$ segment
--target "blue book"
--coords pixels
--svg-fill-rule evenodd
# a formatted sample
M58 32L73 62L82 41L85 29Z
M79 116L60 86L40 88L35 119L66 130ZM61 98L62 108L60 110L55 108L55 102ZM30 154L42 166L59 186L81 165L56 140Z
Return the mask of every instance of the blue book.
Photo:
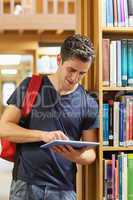
M108 103L104 103L103 106L103 145L108 146L109 144L109 104Z
M120 26L122 26L122 22L121 9L121 0L117 0L117 4L118 16L118 26L122 27Z
M120 146L124 146L124 112L125 104L121 102L120 101L119 108L119 119L120 117L119 122L119 144Z
M109 27L113 27L114 21L113 8L113 0L106 0L106 11L107 25Z
M127 74L128 78L127 76L128 80L128 86L133 86L133 40L128 40L128 54L127 52L128 56L128 61Z
M123 88L125 86L127 86L127 40L125 39L124 38L121 42L121 66L122 80L122 84Z

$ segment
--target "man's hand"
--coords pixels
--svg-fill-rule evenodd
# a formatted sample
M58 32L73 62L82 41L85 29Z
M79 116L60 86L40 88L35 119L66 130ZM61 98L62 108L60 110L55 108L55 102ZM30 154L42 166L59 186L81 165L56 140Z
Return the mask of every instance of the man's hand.
M46 133L42 134L42 141L47 142L45 143L50 142L56 140L68 140L69 138L61 131L58 130L56 131L44 132Z
M89 150L89 148L87 147L82 148L78 149L76 149L69 145L66 145L64 146L59 145L57 146L52 147L52 150L57 153L59 153L65 158L73 162L77 162L77 164L80 157L81 157L83 153Z

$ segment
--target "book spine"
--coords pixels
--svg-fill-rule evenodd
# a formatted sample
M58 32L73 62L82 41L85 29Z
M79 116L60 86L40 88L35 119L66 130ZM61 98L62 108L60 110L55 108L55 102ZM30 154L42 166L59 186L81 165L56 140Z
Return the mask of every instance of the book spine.
M113 100L109 99L111 100L108 100L109 108L109 146L113 146L114 135L113 132Z
M114 26L118 26L118 15L117 4L117 0L113 0L114 10Z
M130 102L132 102L131 106L132 104L131 109L131 127L132 139L132 146L133 144L133 100Z
M120 114L119 119L120 117L119 124L119 129L120 127L119 136L119 142L120 146L124 146L124 106L125 108L124 103L119 102L121 103L119 105L120 109L119 116Z
M133 187L132 183L133 179L133 154L128 154L128 173L127 171L128 177L128 193L127 197L128 195L128 200L132 200L133 198Z
M111 41L110 46L110 86L116 86L116 41Z
M129 137L130 145L132 146L133 145L132 136L132 102L133 101L129 100L129 119L128 117L129 125Z
M126 142L127 146L128 146L132 145L129 143L131 142L130 139L131 135L130 137L129 126L129 118L130 120L129 111L130 113L129 109L129 105L130 99L128 98L126 98Z
M106 166L106 161L107 160L103 159L103 199L107 199L105 198L106 196L106 186L107 180L107 176L106 171L107 173Z
M123 152L122 157L122 198L123 200L127 200L127 154L124 154Z
M128 20L129 24L128 22L129 26L133 26L133 0L128 0Z
M122 26L122 22L121 11L121 0L117 0L117 4L118 14L118 26L121 27Z
M107 26L109 27L113 27L113 0L106 0L107 5L106 3L107 6L106 8L107 8L106 12L107 16L106 14L107 18Z
M115 186L115 154L112 154L112 194L114 200L116 195Z
M133 40L128 40L128 71L127 69L128 75L127 73L128 77L128 84L129 86L133 86Z
M121 14L122 26L125 26L125 19L124 6L124 0L121 0L121 5L120 3L121 7Z
M116 160L116 164L115 173L115 185L116 195L114 200L119 200L119 196L118 198L119 192L119 178L118 173L119 175L118 168L118 160Z
M125 26L128 27L128 2L127 1L129 0L124 0L124 5L125 19Z
M121 87L122 86L122 82L121 75L122 77L121 72L121 40L117 40L116 45L116 52L117 56L116 54L117 60L116 60L117 62L116 67L117 65L116 69L117 69L116 75L117 73L117 86Z
M109 50L110 52L109 43L110 43L109 39L104 39L102 40L102 44L103 48L102 46L103 50L103 60L102 58L103 64L103 85L105 86L109 86L109 58L110 54Z
M119 146L119 102L114 101L114 123L113 121L114 127L114 146Z
M109 104L103 104L103 145L109 145Z
M127 40L123 39L121 42L122 50L121 49L122 53L121 51L122 59L122 70L121 68L122 72L122 86L127 86Z
M106 10L107 10L106 7L107 7L106 0L102 0L102 26L105 27L107 26L106 15L107 17Z
M112 160L108 160L107 165L107 199L113 199L112 188Z
M122 155L118 155L118 161L119 175L119 200L123 200L122 197Z

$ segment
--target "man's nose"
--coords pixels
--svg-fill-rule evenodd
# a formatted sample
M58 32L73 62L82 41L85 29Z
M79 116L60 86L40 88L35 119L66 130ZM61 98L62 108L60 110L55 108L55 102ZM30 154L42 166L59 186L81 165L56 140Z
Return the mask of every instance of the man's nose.
M80 73L76 72L72 74L71 79L73 82L77 82L79 79L79 74Z

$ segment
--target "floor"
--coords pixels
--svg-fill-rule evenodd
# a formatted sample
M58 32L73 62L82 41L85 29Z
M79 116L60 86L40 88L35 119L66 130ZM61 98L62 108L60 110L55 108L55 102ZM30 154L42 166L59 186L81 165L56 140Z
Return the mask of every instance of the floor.
M5 161L1 159L0 160L0 200L9 200L9 196L7 195L9 195L9 191L11 182L11 175L12 167L12 163Z

